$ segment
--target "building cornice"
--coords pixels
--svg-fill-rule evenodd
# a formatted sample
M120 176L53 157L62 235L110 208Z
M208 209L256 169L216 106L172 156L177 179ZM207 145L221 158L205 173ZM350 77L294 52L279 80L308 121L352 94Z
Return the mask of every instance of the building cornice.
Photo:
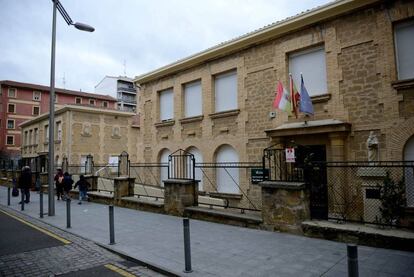
M317 8L286 19L267 26L255 31L251 32L232 40L225 42L201 52L195 54L183 59L142 75L135 77L134 82L140 85L167 75L172 74L220 57L225 56L260 43L270 40L319 22L327 20L381 1L377 0L342 0L332 2Z
M55 115L58 115L66 112L67 111L73 111L89 113L98 114L111 115L115 116L130 117L136 115L135 113L121 111L115 110L102 109L90 107L77 106L71 105L67 105L62 108L55 111ZM49 113L46 113L41 115L30 120L24 122L19 125L19 126L23 128L24 127L44 120L48 118L49 118Z

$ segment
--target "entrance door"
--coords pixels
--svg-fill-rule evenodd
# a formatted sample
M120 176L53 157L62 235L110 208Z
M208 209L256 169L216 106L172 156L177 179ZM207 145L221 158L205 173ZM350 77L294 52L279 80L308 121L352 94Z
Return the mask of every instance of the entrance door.
M299 147L297 157L297 163L304 168L304 178L310 188L310 206L311 218L316 219L328 219L328 203L327 184L326 155L326 149L325 145L312 145L310 146L303 146Z

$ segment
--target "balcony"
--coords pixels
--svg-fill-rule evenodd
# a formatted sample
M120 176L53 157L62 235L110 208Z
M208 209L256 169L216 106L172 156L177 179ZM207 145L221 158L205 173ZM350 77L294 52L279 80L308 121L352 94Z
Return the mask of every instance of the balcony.
M136 90L135 88L125 87L118 87L117 90L119 92L125 92L129 93L136 94Z
M128 98L122 97L124 98L120 98L116 99L119 101L117 102L122 102L130 104L136 105L136 99L132 98Z

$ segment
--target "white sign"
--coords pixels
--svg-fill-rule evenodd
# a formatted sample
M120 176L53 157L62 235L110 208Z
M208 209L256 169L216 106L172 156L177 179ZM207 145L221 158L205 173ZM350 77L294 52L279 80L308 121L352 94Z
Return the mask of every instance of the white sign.
M288 163L294 163L295 161L295 152L294 148L287 148L285 149L286 161Z

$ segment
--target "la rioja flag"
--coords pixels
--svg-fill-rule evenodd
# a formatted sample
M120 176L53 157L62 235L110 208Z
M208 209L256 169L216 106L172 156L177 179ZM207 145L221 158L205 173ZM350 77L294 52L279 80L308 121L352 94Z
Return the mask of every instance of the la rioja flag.
M279 80L277 88L276 96L273 103L273 107L279 109L279 110L283 110L289 113L290 114L292 110L290 95L289 94L283 86L281 82Z

